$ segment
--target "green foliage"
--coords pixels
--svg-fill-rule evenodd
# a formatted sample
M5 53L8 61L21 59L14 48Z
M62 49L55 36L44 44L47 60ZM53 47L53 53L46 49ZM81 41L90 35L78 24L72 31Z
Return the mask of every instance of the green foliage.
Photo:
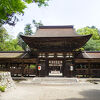
M6 86L0 86L0 90L1 92L5 92Z
M40 26L44 26L43 25L41 21L37 22L34 20L33 19L33 23L38 30L39 25Z
M33 2L37 3L40 8L42 5L47 6L48 6L48 5L47 1L50 1L48 0L33 0Z
M18 45L18 40L16 39L12 39L10 40L5 42L5 47L4 51L22 51L23 50L21 46Z
M24 29L24 35L32 35L33 33L32 29L31 24L27 24Z
M9 36L5 28L1 26L0 29L0 51L19 51L20 50L21 52L22 48L18 45L18 40L16 39L12 39L10 36L10 34Z
M90 27L85 27L81 29L79 29L77 30L78 34L85 35L92 34L92 37L91 38L86 44L83 48L84 50L89 51L100 51L100 37L99 30L94 26Z
M92 38L93 40L97 40L100 39L100 37L99 32L97 28L85 27L80 29L79 30L78 28L77 33L83 35L87 35L92 34Z
M26 8L25 2L24 2L21 0L0 0L0 23L5 24L3 23L7 23L11 25L14 25L16 19L17 22L17 19L15 15L15 13L19 14L23 14L24 13L24 9ZM14 17L14 21L13 19Z
M21 35L32 35L33 33L32 29L31 24L27 24L24 29L24 33L22 32L19 33L17 37L18 38L18 42L19 46L21 46L23 49L24 50L26 51L28 48L27 44L24 42L20 36Z
M0 51L3 51L5 47L5 42L8 38L9 36L5 28L1 26L0 29Z
M28 65L27 64L26 68L35 69L36 68L36 64L31 64L30 66Z
M96 40L90 39L86 44L84 47L85 50L88 51L100 51L100 40Z
M28 3L28 4L33 2L33 0L23 0Z
M42 5L46 6L47 5L47 1L49 0L0 0L0 24L2 24L6 23L10 25L15 25L15 24L18 20L18 19L15 14L22 14L23 16L24 12L24 9L27 8L26 3L30 4L31 3L35 3L39 5L37 6L42 6Z
M34 2L32 3L37 3L38 5L39 6L43 6L41 5L47 6L49 4L46 2L50 0L23 0L27 3L29 3L27 4Z
M8 34L5 28L1 26L0 29L0 42L4 42L8 37Z
M20 32L17 37L18 41L18 45L22 47L24 51L25 49L26 51L27 44L24 42L20 36L20 35L24 35L22 34L24 33Z
M35 69L36 67L35 63L34 65L30 65L31 70L32 69Z

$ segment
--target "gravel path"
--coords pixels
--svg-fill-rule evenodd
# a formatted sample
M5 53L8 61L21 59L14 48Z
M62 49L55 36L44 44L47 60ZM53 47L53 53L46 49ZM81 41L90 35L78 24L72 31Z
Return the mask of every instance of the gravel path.
M16 88L14 89L9 90L4 93L0 93L0 100L100 100L100 82L99 84L95 84L87 82L86 83L82 82L84 83L71 84L61 85L48 85L38 84L38 85L30 83L16 83Z

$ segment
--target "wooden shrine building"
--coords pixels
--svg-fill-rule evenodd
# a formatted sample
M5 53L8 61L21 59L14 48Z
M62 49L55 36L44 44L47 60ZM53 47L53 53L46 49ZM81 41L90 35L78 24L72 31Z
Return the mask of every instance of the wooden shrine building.
M29 46L30 50L26 52L27 51L22 52L16 51L18 52L0 52L0 69L3 70L7 70L11 71L12 75L28 75L45 76L49 76L52 72L56 71L63 74L62 75L62 76L69 77L74 77L78 76L87 77L100 77L100 52L92 52L80 51L79 49L86 44L86 42L90 39L92 35L78 35L75 31L73 27L74 26L40 26L36 33L35 34L30 36L22 35L21 36L21 37L25 43ZM37 66L33 69L28 66L34 65Z

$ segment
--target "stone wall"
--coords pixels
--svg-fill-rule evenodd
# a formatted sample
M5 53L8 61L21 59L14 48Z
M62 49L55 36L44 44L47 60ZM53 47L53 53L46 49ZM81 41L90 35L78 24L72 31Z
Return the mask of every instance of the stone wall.
M11 73L9 72L0 72L0 86L6 86L6 90L10 88L14 88L15 86L13 79L12 81Z

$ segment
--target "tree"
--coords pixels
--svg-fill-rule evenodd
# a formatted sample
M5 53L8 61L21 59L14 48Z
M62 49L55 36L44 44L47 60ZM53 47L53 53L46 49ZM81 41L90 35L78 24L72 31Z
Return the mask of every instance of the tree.
M86 26L88 27L85 27L81 29L79 29L77 30L78 34L85 35L92 34L92 36L90 40L84 45L86 46L83 46L83 49L87 51L100 51L100 37L99 30L94 26L90 26L92 27Z
M41 21L37 22L35 21L37 20L33 20L33 23L37 30L39 27L39 26L43 26L42 22Z
M18 45L22 47L22 49L26 51L27 45L22 39L20 36L20 35L24 35L22 34L24 33L20 32L17 37L18 41Z
M18 40L16 39L12 39L11 37L7 32L5 28L1 26L0 29L0 51L13 51L22 50L22 49L18 44Z
M97 28L89 27L85 27L80 29L79 30L78 28L77 33L83 35L87 35L92 34L92 38L93 40L97 40L100 39L99 30Z
M4 51L22 51L23 50L21 46L18 45L18 39L10 39L10 40L5 42L5 47Z
M88 51L100 51L100 40L96 40L90 39L86 44L84 47L85 50Z
M33 33L32 29L31 24L27 24L24 29L24 33L22 32L19 33L17 37L18 39L18 43L23 49L23 50L27 51L28 47L26 43L24 42L20 36L21 35L32 35Z
M31 24L27 24L24 29L24 34L27 35L32 35L33 33L32 29Z
M24 14L24 9L27 8L27 4L26 6L27 2L28 4L33 3L35 3L39 6L43 6L41 5L47 6L47 1L49 0L0 0L0 24L6 24L4 23L11 25L15 25L15 24L18 20L18 19L16 15L17 14L21 14L19 15L23 14L22 15Z
M8 34L5 28L1 26L0 29L0 51L3 51L5 47L5 42L8 38Z

